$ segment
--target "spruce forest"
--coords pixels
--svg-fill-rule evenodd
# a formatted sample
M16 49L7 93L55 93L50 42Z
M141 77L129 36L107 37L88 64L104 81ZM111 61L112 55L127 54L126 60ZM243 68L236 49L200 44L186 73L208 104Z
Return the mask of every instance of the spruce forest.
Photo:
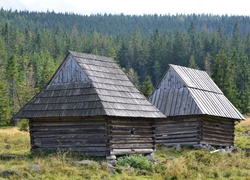
M123 15L100 14L85 16L76 14L47 12L41 13L35 12L6 10L0 9L0 113L0 126L10 125L12 117L38 92L44 87L67 54L69 50L105 56L114 58L137 88L146 96L150 95L153 90L170 64L182 65L207 71L229 100L244 114L249 112L250 90L250 17L246 16L221 16L205 14L199 15L192 14L188 15Z

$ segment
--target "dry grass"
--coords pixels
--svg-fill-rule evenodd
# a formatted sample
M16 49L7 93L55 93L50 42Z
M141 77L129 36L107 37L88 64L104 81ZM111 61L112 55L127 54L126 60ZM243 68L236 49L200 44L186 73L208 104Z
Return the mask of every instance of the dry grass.
M238 123L236 127L250 127L250 116L248 115L249 116L245 116L245 120L244 120L239 123Z
M0 130L0 136L1 134L3 135L16 136L20 136L18 135L23 136L28 136L30 135L26 132L19 131L17 127L11 127L13 128L1 129Z
M245 120L240 122L236 125L235 136L235 145L239 147L244 149L245 148L250 148L250 116L245 116L246 119Z
M83 166L75 163L75 161L79 161L85 157L68 152L58 152L50 154L47 153L36 155L30 153L30 148L29 133L20 131L16 128L8 128L4 129L0 129L0 173L9 169L12 173L7 179L92 179L111 179L122 180L129 179L133 180L154 179L156 180L169 179L240 179L250 180L250 163L249 159L250 155L243 150L238 152L229 154L217 153L210 154L210 152L205 150L197 150L185 149L185 148L178 152L173 148L158 147L155 156L158 164L151 164L151 168L146 175L140 174L140 169L136 168L132 169L126 166L120 167L119 166L114 175L108 173L107 168L104 164L104 160L98 160L99 166ZM250 147L250 135L245 131L250 130L250 117L236 125L236 131L235 144L242 149ZM3 159L7 155L14 155L14 158L8 159ZM38 172L34 167L39 167ZM0 174L0 179L3 178Z

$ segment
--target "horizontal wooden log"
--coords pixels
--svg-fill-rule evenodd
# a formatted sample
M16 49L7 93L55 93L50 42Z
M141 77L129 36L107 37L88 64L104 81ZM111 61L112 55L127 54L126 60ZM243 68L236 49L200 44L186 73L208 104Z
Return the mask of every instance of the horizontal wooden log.
M148 125L154 122L152 119L146 119L144 118L140 120L127 120L129 119L120 120L116 119L118 120L110 120L109 119L108 124L115 124L113 125L117 124L121 124L125 125L130 124L148 124Z
M112 155L119 155L134 154L149 154L155 151L152 149L114 149L109 153Z
M137 135L131 134L125 135L127 136L121 135L111 134L109 135L110 139L117 139L132 138L154 138L154 134L152 133L148 133L150 134Z
M176 123L191 122L195 122L199 121L200 118L195 118L181 117L183 118L170 119L172 118L167 118L163 120L157 120L157 119L154 121L156 125L157 124L172 123Z
M111 144L110 147L114 149L129 149L134 148L143 149L148 148L152 148L155 146L151 143L144 143L142 144Z
M220 137L215 135L202 135L202 138L200 139L213 139L217 141L222 141L220 140L226 141L230 141L228 142L234 141L234 137L232 136L227 137L227 136Z
M110 141L148 141L146 140L150 141L154 139L155 138L151 138L150 136L150 138L136 137L138 138L132 137L124 137L118 138L114 137L110 137Z
M178 128L183 127L181 128L188 127L186 128L191 127L196 127L199 125L196 123L187 123L183 124L172 124L160 126L161 125L155 126L155 128L160 130L163 129Z
M32 131L32 135L55 135L68 134L83 135L103 135L107 133L104 131L90 131L86 132L76 131L56 131L40 132L35 132L31 130Z
M203 134L215 134L221 136L219 135L224 136L230 136L234 135L234 131L228 131L214 130L211 128L203 128L202 131Z
M31 133L32 135L32 137L37 138L73 138L77 139L86 138L92 138L93 136L93 134L85 134L85 135L80 133L76 134L74 133L73 135L72 133L66 134L59 134L61 133L56 134L50 133L51 134L40 133L35 132ZM97 138L105 138L108 136L104 134L95 134L94 137Z
M91 130L104 130L107 128L104 126L84 126L78 125L80 126L43 126L31 127L32 130L37 131L52 131L56 130L54 131L70 130L80 131Z
M180 131L175 131L173 132L168 130L159 132L159 131L156 130L155 135L157 137L167 135L176 135L180 134L178 135L187 134L197 134L198 132L198 130L194 129L196 130L189 130L185 131L187 130L182 131L184 130Z
M234 129L234 125L220 124L217 123L203 122L202 125L203 126L215 127L222 128Z
M113 144L122 144L135 143L139 143L137 144L142 143L154 143L155 141L151 139L152 140L110 140L110 143Z
M83 126L106 126L106 123L103 121L99 122L95 122L91 121L92 122L80 121L57 121L49 122L45 121L47 122L32 122L29 124L35 127L46 126L44 127L50 126L48 127L55 126L78 126L76 125Z
M164 133L164 134L177 132L178 133L182 132L186 132L190 131L188 132L195 131L196 130L197 132L197 127L181 127L183 128L179 127L181 128L171 128L163 130L156 129L155 132L156 134L160 134Z
M222 124L233 125L235 124L235 121L233 120L227 120L223 118L223 119L209 118L202 118L203 122L220 123L218 124Z
M113 128L109 130L112 132L125 132L123 131L127 132L125 131L131 131L132 130L138 132L148 132L152 131L152 130L151 126L150 128L143 127L137 128L130 128L124 127L122 128Z
M54 121L92 121L94 122L105 121L104 117L102 116L87 117L77 116L79 117L74 116L70 117L65 117L61 116L63 117L53 117L49 118L51 117L39 118L35 118L31 119L33 123L34 122L36 122L43 121L41 122L47 121L51 121L49 122Z
M172 139L187 138L195 138L199 135L196 133L192 134L179 134L175 135L161 136L156 137L157 140L165 140Z
M202 129L206 129L218 131L224 132L222 131L226 132L230 132L229 133L234 131L234 127L223 127L211 126L203 124L202 127Z
M172 142L177 143L175 142L179 143L178 142L180 143L185 142L195 142L199 141L199 138L197 137L193 137L191 138L178 138L180 139L176 138L174 139L160 140L157 139L157 141L156 139L157 143L162 143L160 142L167 143L174 143Z
M154 133L153 131L140 132L136 131L130 132L132 131L117 131L113 132L115 131L110 131L109 134L113 136L118 135L127 135L125 136L132 135L138 135L143 136L151 134L155 134Z
M153 123L142 123L138 122L134 123L128 123L130 122L126 123L111 123L106 126L113 127L152 127Z
M78 140L74 139L62 139L46 138L38 138L34 139L34 142L49 143L69 143L76 144L74 143L89 144L102 144L107 143L107 139L76 139Z
M54 133L63 133L61 134L71 132L71 133L74 132L78 132L87 134L91 134L98 133L96 134L102 133L106 133L106 130L104 129L83 129L73 128L53 129L35 129L31 128L30 130L34 132Z

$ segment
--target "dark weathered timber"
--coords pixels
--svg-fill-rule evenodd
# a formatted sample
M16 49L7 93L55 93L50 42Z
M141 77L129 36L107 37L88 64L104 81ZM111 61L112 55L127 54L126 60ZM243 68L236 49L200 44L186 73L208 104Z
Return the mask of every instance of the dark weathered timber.
M230 146L234 144L234 131L235 121L241 120L245 119L242 115L224 95L222 92L205 71L198 70L175 65L169 65L169 67L165 74L150 97L149 96L149 101L153 104L164 114L169 118L162 120L155 120L155 130L156 143L162 143L167 146L171 146L179 144L183 145L204 144L208 144L218 146Z
M74 125L73 120L69 123L62 122L58 121L49 122L37 121L32 120L30 123L30 131L32 139L31 144L32 142L32 150L36 151L35 150L40 148L59 149L65 149L70 150L78 149L81 153L86 154L94 154L91 152L103 152L98 155L103 155L105 151L107 155L109 150L107 147L107 143L108 143L106 135L105 121L92 121L90 125L88 122L85 125L85 121L75 121L78 126ZM48 126L52 124L54 126Z
M113 119L115 120L110 120L108 125L109 129L108 133L109 133L110 140L109 138L110 145L109 146L112 150L111 149L111 154L122 154L120 153L130 154L137 153L133 150L136 149L138 154L138 150L142 149L151 149L150 152L152 152L155 148L155 141L154 130L155 128L153 127L154 123L152 120L144 120L141 126L139 126L140 122L140 120L136 120L120 119ZM122 149L118 152L117 151L118 149Z
M219 118L214 119L210 117L204 116L191 117L185 116L187 117L173 117L169 118L164 121L160 120L159 123L156 119L154 127L156 128L155 132L156 142L160 144L162 143L166 146L170 146L179 144L184 146L187 145L200 144L198 143L204 144L208 144L218 146L232 146L234 143L234 122L227 119Z
M155 149L155 132L154 119L166 117L140 93L129 80L124 73L112 58L75 52L70 51L52 78L43 90L39 93L28 103L20 111L15 117L18 118L26 118L30 120L30 132L31 150L36 151L43 148L51 149L70 150L86 154L97 156L109 156L112 154L118 154L120 155L138 153L152 153Z

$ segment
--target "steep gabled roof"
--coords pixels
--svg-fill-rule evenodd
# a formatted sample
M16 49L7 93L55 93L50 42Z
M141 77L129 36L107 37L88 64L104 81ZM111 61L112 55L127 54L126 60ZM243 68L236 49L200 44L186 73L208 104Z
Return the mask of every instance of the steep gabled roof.
M167 116L197 115L209 115L213 116L229 118L234 119L245 119L241 114L225 96L219 88L209 76L205 71L198 70L190 68L170 64L169 68L161 81L157 87L152 95L150 96L149 101L157 107L161 112Z
M161 117L165 117L159 110L150 103L147 100L133 85L112 58L81 53L71 51L67 56L51 80L44 89L31 100L16 116L16 118L31 118L54 117L72 117L105 116L138 117L155 118Z

